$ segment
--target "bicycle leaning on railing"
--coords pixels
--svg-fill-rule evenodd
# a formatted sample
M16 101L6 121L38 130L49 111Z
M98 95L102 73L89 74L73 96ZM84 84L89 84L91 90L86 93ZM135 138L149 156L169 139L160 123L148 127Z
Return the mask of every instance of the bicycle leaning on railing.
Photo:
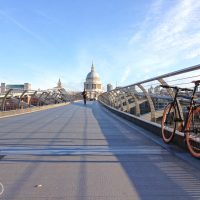
M164 110L163 114L162 123L162 136L165 143L169 143L172 141L176 131L177 130L184 133L184 138L185 136L186 143L191 154L195 157L196 157L200 158L200 105L197 105L195 101L195 94L199 85L200 85L200 80L192 82L195 84L195 85L193 90L186 88L182 88L174 86L162 85L161 86L161 87L166 88L170 88L174 89L175 93L174 97L172 102L168 104ZM178 101L177 102L178 93L181 91L187 91L192 93L190 100L189 106L187 110L185 118L182 116L180 111Z

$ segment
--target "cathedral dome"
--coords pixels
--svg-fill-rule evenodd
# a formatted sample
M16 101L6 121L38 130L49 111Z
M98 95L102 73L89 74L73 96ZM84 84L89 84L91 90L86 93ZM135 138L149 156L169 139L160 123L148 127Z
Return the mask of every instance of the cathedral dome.
M91 72L89 72L86 78L86 81L93 81L91 82L96 81L100 81L100 78L98 74L95 70L93 65L92 63Z
M96 72L94 67L92 63L91 71L87 74L86 79L86 81L84 83L84 89L87 93L87 98L91 100L93 99L97 99L98 95L102 93L102 84L100 80L100 77L97 72Z

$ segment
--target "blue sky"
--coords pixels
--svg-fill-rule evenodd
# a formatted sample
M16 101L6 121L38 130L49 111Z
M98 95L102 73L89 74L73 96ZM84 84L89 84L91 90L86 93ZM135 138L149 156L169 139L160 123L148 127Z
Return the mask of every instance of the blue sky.
M194 0L0 0L0 82L13 83L21 83L30 82L33 89L45 89L54 87L60 77L66 89L75 90L82 90L86 75L90 71L92 60L97 70L105 87L108 82L114 85L125 86L136 82L142 80L176 70L195 65L200 63L200 1Z

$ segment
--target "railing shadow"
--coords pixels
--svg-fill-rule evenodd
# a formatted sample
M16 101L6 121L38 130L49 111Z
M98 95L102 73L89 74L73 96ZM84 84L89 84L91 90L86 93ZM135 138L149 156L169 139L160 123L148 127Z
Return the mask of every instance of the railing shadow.
M193 168L179 159L169 154L163 147L157 148L157 144L150 140L140 133L140 130L135 127L129 126L125 123L119 117L113 118L113 114L107 111L99 105L94 107L93 108L93 113L102 132L108 144L109 148L118 148L122 150L125 148L135 149L135 153L131 154L114 154L121 165L129 180L132 184L132 186L137 192L141 199L167 199L174 197L184 199L192 199L195 193L196 197L200 198L200 191L197 189L200 185L200 176L194 174L198 174L198 170ZM156 154L152 153L153 149L158 149Z

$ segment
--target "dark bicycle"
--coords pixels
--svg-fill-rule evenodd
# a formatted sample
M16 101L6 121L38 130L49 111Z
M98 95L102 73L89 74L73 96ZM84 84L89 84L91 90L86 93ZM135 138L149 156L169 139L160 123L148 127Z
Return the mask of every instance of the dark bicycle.
M184 133L184 134L188 148L191 154L196 157L200 157L200 106L196 104L195 98L195 94L199 85L200 85L200 80L192 82L195 84L193 91L192 89L176 87L176 86L161 85L161 87L168 89L169 88L174 89L175 93L175 95L172 102L168 104L164 110L163 114L162 123L162 137L165 143L169 143L172 141L176 131L177 130ZM185 120L181 114L178 103L177 98L180 91L187 91L192 93L192 95L190 99L190 103L186 115Z

